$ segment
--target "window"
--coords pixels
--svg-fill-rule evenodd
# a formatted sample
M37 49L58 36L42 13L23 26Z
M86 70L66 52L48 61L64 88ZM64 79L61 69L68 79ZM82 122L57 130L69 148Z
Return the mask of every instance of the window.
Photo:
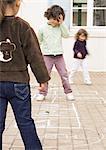
M90 26L88 27L95 26L106 26L106 0L70 0L71 2L72 7L71 5L72 10L70 11L72 11L71 16L72 14L71 26Z
M81 1L77 0L73 0L73 26L86 26L87 24L87 0L79 0Z
M94 0L94 7L106 7L106 0Z
M93 25L96 26L106 26L106 0L94 0L94 4L92 5L94 5L93 10Z

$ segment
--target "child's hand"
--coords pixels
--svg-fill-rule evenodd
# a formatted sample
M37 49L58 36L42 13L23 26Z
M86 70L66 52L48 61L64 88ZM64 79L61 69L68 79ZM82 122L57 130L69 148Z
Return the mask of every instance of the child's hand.
M78 58L82 58L82 54L79 52L78 51L77 56Z
M48 84L46 83L41 83L38 88L39 91L45 91L45 84Z
M63 21L63 17L60 13L58 20L59 24L62 24L64 20Z

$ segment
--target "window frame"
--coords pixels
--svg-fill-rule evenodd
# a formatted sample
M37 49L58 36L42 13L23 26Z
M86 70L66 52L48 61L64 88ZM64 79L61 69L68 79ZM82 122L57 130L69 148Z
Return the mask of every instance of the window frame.
M71 9L70 12L71 17L69 18L71 18L70 23L70 28L76 28L80 27L89 28L101 28L99 29L104 28L106 28L106 26L99 26L93 25L93 16L94 10L106 10L106 7L95 7L93 4L94 0L90 1L92 0L87 0L87 6L81 7L74 7L73 4L74 0L69 0L71 1L70 4L71 5L70 8ZM86 26L74 26L73 23L73 10L77 10L75 9L79 10L77 9L83 9L87 10L87 21Z

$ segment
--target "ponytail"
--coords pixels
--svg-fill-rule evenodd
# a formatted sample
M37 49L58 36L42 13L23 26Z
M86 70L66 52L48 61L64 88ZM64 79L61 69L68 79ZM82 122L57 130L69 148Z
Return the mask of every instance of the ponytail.
M1 23L5 15L5 9L7 4L11 4L15 2L17 0L0 0L0 23Z
M0 23L1 23L4 17L4 7L3 2L4 1L0 0Z

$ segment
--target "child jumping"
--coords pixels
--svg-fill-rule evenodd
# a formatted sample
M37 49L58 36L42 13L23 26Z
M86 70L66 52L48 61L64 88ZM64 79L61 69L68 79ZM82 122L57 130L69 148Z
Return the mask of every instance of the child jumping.
M70 87L68 75L65 64L63 56L62 39L62 37L65 38L69 37L69 33L68 29L64 23L65 15L64 11L61 7L57 5L54 5L47 9L47 10L44 14L48 21L45 25L41 27L38 34L38 38L40 43L42 52L44 56L44 60L49 73L50 74L54 64L61 78L63 87L64 89L64 93L65 93L68 100L73 100L74 98L72 91L72 90ZM36 100L44 100L46 95L47 95L48 91L48 84L44 85L46 86L45 91L40 91L36 98Z
M86 58L86 55L88 55L88 52L86 46L86 41L88 37L88 34L86 30L84 29L80 29L76 34L75 39L76 37L76 40L73 48L74 54L74 61L73 63L71 72L69 77L69 81L72 85L74 82L74 80L75 74L81 65L83 71L84 83L88 85L92 84L89 74L88 69Z
M20 6L21 0L0 0L0 150L2 150L2 138L3 132L5 128L5 122L7 110L8 103L10 103L12 107L15 117L25 148L25 150L42 150L42 146L40 141L38 137L34 122L34 121L31 116L31 98L29 80L28 68L28 64L30 64L32 70L37 80L40 85L40 90L44 90L45 81L46 83L50 78L44 62L36 35L33 30L27 22L18 17L15 17L18 11Z

